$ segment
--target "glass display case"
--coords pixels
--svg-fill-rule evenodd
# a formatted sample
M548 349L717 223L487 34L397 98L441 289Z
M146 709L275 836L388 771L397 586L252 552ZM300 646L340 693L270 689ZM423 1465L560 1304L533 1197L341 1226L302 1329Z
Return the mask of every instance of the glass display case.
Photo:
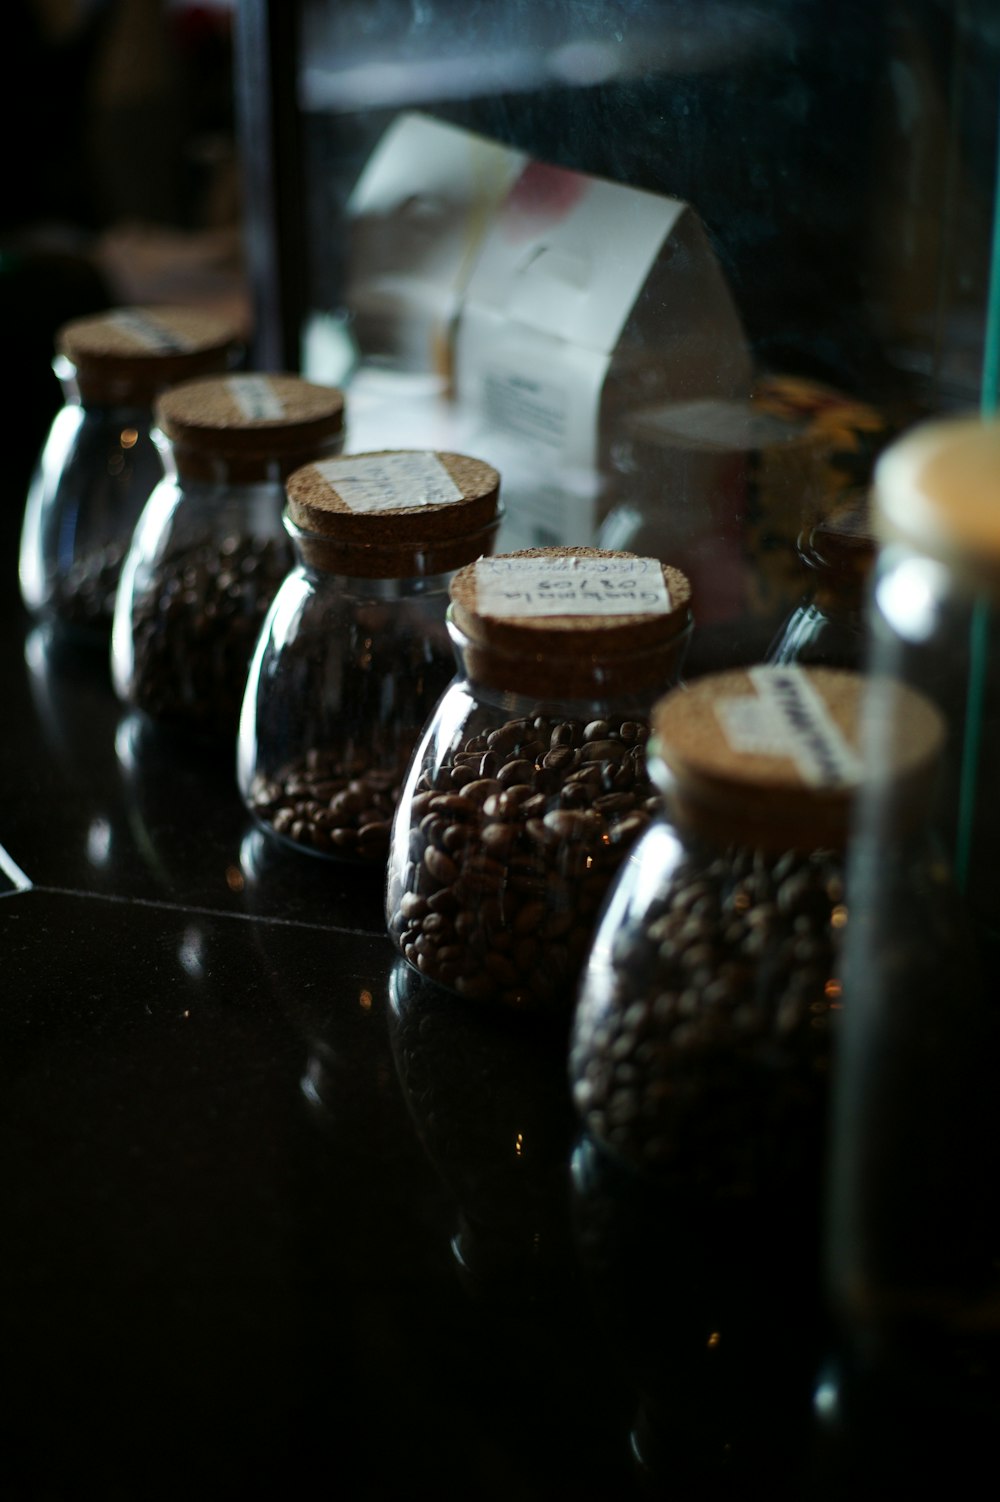
M996 151L998 22L986 0L849 3L832 16L820 0L768 0L752 7L721 0L514 1L470 8L450 0L307 0L293 7L253 2L238 8L238 77L259 359L353 387L356 447L461 437L504 472L509 516L499 546L577 544L638 536L690 573L701 601L699 649L712 665L760 656L802 592L795 540L818 513L868 478L879 449L920 416L978 405L984 359ZM816 461L804 476L801 449Z

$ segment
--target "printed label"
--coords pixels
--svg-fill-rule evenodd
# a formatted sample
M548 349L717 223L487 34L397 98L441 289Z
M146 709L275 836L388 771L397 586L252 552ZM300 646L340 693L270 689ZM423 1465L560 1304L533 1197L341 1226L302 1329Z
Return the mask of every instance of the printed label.
M248 421L281 419L285 417L285 405L267 376L244 375L227 378L226 385L242 417Z
M567 393L553 382L521 375L491 371L484 376L482 391L483 410L486 418L502 432L516 433L534 441L546 448L561 450L566 440L568 400Z
M144 349L166 352L182 352L192 348L192 342L174 330L167 327L150 316L131 310L119 310L108 316L108 323L131 338Z
M440 505L461 500L464 494L443 464L433 454L401 452L374 456L336 458L317 463L315 468L337 492L351 511L374 512L424 505Z
M862 765L830 714L824 700L800 668L752 668L749 674L757 690L757 695L741 695L718 701L716 713L731 748L741 753L792 758L805 783L818 787L838 787L858 782Z
M672 606L659 561L647 558L568 558L546 559L487 558L476 563L477 608L484 613L508 617L572 615L582 616L668 613Z

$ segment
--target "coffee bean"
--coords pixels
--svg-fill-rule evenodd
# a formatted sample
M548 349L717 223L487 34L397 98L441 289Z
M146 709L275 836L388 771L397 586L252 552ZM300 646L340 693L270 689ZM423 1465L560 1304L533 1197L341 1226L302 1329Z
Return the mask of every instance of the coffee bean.
M47 595L54 613L65 623L88 629L109 630L113 617L117 587L126 551L125 544L109 543L77 557L64 574L55 574L49 579Z
M289 543L283 538L256 539L232 536L222 541L204 538L154 563L147 578L140 569L131 607L133 670L128 692L129 700L158 720L181 724L214 737L233 737L237 727L249 664L265 613L293 560ZM233 564L239 564L240 578L233 580Z
M392 818L399 795L402 769L388 785L383 769L359 778L329 778L329 766L311 751L281 770L275 777L256 776L250 784L247 803L257 819L273 832L319 854L355 859L363 863L384 863L388 850ZM424 842L415 830L421 846L412 852L417 860L423 854ZM319 791L335 788L333 795L324 800Z
M489 1000L521 1010L567 1008L592 934L595 918L616 868L659 804L645 771L641 745L646 733L640 722L554 720L537 716L513 719L459 742L440 765L426 765L417 775L410 809L423 840L419 864L400 880L390 873L389 931L405 955L419 936L422 973L475 1000ZM403 897L431 893L447 893L457 907L453 931L462 956L457 973L443 959L438 930L429 927L419 908L403 910ZM438 828L428 826L421 810L456 821L461 805L469 838L454 838L441 850ZM629 786L609 790L601 780L626 771ZM475 757L480 757L477 779L466 777ZM461 791L455 790L454 770L461 769ZM622 722L629 726L627 742L621 734Z
M672 872L659 895L614 937L610 968L585 980L571 1048L570 1069L576 1102L589 1131L636 1167L730 1200L760 1193L790 1193L798 1173L819 1174L831 1043L830 1028L840 1006L826 995L836 972L841 931L832 926L830 891L843 892L839 857L830 853L769 855L735 850L708 864L690 858ZM636 1110L621 1105L626 1094Z

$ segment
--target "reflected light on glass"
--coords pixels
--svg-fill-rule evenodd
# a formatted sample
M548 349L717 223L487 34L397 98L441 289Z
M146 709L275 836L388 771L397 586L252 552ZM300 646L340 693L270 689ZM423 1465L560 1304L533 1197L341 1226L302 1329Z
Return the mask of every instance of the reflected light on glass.
M244 891L245 881L243 872L238 866L230 864L226 869L225 876L227 887L232 891L238 893Z
M299 1082L299 1088L304 1097L313 1105L318 1106L322 1105L321 1088L322 1066L319 1060L315 1058L310 1058L305 1071Z
M119 436L120 445L124 449L130 449L135 446L138 440L138 431L134 428L127 428L122 430Z
M370 991L366 990L362 990L359 997L359 1003L362 1009L367 1011L371 1009L372 1003L372 995Z
M939 607L948 585L947 571L939 564L929 559L909 556L886 569L874 589L877 607L888 625L900 639L918 644L931 638L936 628Z
M549 55L549 67L553 77L570 84L585 86L597 84L613 78L619 70L619 56L615 48L606 42L596 41L570 41L556 48Z
M818 1385L814 1395L814 1409L821 1418L828 1419L835 1415L838 1404L838 1396L836 1387L833 1382L826 1380Z
M137 749L140 732L136 717L129 715L120 721L115 734L115 747L116 755L121 766L127 772L133 772L136 768L138 758Z
M194 979L199 980L205 975L204 958L204 937L200 929L191 925L185 931L178 952L179 961L186 973Z
M109 822L101 816L93 820L89 827L87 837L87 856L92 865L99 867L105 866L111 854L112 832Z

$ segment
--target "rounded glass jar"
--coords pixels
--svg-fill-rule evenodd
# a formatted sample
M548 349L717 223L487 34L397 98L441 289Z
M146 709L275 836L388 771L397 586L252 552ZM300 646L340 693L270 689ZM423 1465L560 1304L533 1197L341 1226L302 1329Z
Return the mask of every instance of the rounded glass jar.
M817 665L858 670L864 666L866 642L866 594L876 554L876 543L870 523L867 492L862 492L799 534L798 553L809 580L802 597L775 638L767 654L767 661L777 664Z
M282 524L285 477L311 459L337 453L343 442L343 400L341 392L287 375L247 374L182 383L157 399L157 437L167 473L145 504L123 567L116 600L112 639L112 677L118 697L159 721L213 738L235 737L251 657L265 614L294 558Z
M349 456L302 467L288 478L285 524L295 552L295 564L278 591L262 629L247 681L238 744L238 782L247 807L266 832L311 853L384 868L392 817L409 759L433 708L455 674L454 659L445 625L449 582L456 569L492 550L500 517L498 473L491 466L471 457L445 452L395 451Z
M578 1176L579 1218L589 1237L587 1257L603 1278L602 1306L613 1316L643 1391L646 1459L678 1478L724 1469L737 1476L781 1446L789 1468L776 1495L801 1496L810 1422L813 1380L824 1349L821 1243L830 1067L843 1007L853 1004L841 981L840 952L852 905L844 867L852 810L862 774L858 742L865 678L848 670L763 666L712 675L666 697L654 710L649 769L662 797L661 811L620 873L608 898L583 974L571 1036L569 1074L586 1150ZM940 722L929 704L899 687L892 794L896 807L921 811L940 742Z
M29 611L106 640L111 628L115 594L124 558L143 506L165 471L152 435L154 401L160 392L183 380L233 368L241 353L238 330L225 320L198 310L174 307L133 307L73 320L58 330L53 368L62 388L64 403L51 425L31 480L21 529L19 571L22 598Z
M424 976L472 1001L549 1014L567 1013L598 910L612 876L648 821L653 792L644 771L649 706L678 679L691 628L690 585L683 574L654 560L588 548L535 549L488 559L460 571L452 582L448 626L459 664L459 675L440 701L410 764L394 822L387 879L386 917L390 935L406 960Z

